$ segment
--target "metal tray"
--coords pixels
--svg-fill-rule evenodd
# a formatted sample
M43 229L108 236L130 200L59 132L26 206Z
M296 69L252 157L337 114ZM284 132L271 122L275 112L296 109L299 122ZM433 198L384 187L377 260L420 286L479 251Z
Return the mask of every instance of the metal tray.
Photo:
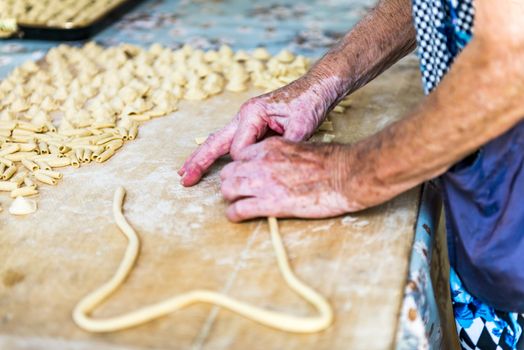
M44 18L41 20L24 18L23 13L18 19L11 16L7 18L0 7L0 38L19 38L49 40L69 41L87 39L106 27L122 16L124 13L128 12L143 0L82 0L72 1L73 6L69 8L71 14L70 18L67 13L68 7L63 7L67 0L33 0L33 3L44 3L49 8L60 9L56 13L60 18L56 19L52 18ZM14 3L17 0L10 0ZM66 12L65 17L63 12Z

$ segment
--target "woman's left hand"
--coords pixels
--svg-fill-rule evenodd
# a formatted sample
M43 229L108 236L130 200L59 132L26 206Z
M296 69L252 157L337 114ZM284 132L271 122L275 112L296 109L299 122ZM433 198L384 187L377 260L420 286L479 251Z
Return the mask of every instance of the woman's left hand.
M363 209L364 206L351 199L344 193L345 183L348 179L346 161L349 146L334 144L317 144L293 143L280 137L273 137L259 143L249 146L241 151L235 161L225 166L220 174L222 182L221 190L225 199L231 202L227 210L227 217L233 221L240 221L252 218L268 216L282 217L322 218L335 216Z

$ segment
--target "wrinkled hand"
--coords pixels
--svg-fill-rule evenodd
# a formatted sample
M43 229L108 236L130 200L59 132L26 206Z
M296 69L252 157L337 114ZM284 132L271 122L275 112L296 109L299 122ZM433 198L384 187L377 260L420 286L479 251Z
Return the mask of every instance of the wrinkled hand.
M328 90L322 87L319 79L306 76L282 88L267 94L252 98L242 105L239 112L230 123L216 133L210 135L207 139L186 161L177 174L182 175L181 183L185 186L191 186L197 183L209 167L221 156L230 153L233 159L238 159L242 150L265 137L269 130L273 131L292 141L301 141L310 137L322 122L336 96L330 96Z
M231 202L226 214L231 221L238 221L258 217L268 216L283 217L324 218L362 209L362 206L351 199L344 193L345 183L347 179L346 162L340 160L347 155L347 146L336 144L309 144L289 142L280 137L273 137L239 151L235 161L226 165L220 174L222 182L221 190L225 199Z

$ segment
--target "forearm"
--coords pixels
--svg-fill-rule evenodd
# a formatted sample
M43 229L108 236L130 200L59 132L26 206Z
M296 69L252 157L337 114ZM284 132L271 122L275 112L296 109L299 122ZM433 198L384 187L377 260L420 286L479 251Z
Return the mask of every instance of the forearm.
M382 0L375 8L348 33L311 69L310 74L320 79L330 94L333 103L366 84L389 67L414 49L416 42L416 34L412 23L411 0Z
M393 124L378 134L362 141L341 152L341 167L340 174L349 173L348 168L358 168L350 177L341 182L341 186L348 186L344 191L349 192L360 190L366 192L364 207L381 203L414 186L443 173L452 165L492 139L502 134L521 120L524 115L524 104L521 99L524 94L524 63L514 58L524 55L524 47L510 47L475 39L457 59L449 73L438 88L409 116L398 122Z

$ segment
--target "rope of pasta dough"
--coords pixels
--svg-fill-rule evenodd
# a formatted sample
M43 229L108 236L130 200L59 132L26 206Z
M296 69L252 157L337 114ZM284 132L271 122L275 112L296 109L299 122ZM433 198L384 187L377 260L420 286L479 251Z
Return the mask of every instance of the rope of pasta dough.
M199 302L213 304L220 306L259 323L279 330L300 333L311 333L321 331L329 327L333 320L333 311L326 299L298 279L291 270L279 232L277 220L271 217L268 219L272 241L281 274L290 288L314 306L318 312L318 316L310 317L302 317L285 314L260 308L216 292L205 290L194 290L142 308L118 316L101 319L94 319L89 316L94 309L120 287L131 271L138 256L140 243L136 233L126 220L122 213L122 207L125 191L123 187L119 187L114 194L113 211L115 221L128 240L128 244L123 258L116 272L110 280L89 294L78 303L73 312L73 319L80 328L92 332L108 332L121 330L139 325L168 314L187 306Z

